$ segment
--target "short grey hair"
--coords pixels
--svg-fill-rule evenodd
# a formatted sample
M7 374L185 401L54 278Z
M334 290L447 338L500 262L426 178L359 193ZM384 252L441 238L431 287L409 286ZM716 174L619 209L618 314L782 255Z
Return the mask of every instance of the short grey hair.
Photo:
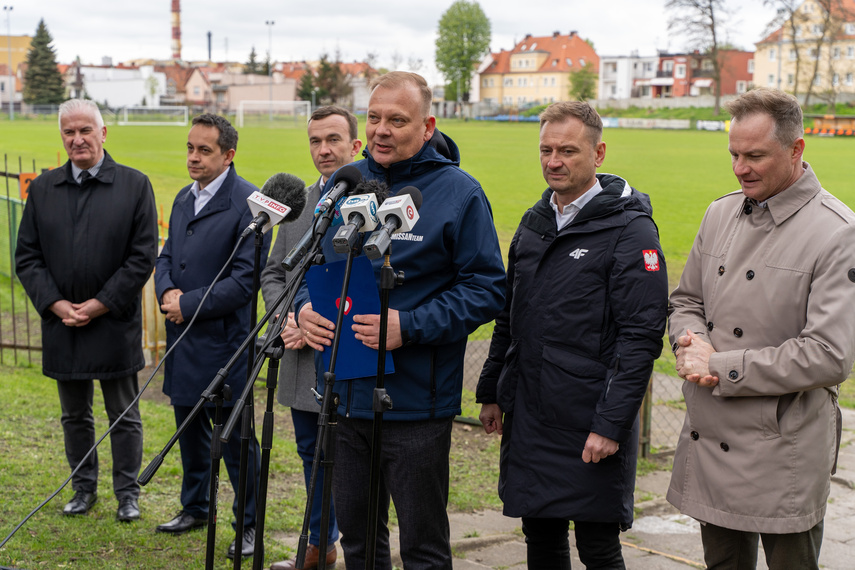
M769 115L775 123L774 137L783 147L788 147L804 136L803 114L798 100L792 95L776 89L763 87L758 87L742 95L726 104L726 108L732 116L732 120L740 120L746 117L760 113Z
M99 129L104 128L104 122L100 110L94 101L82 99L68 99L59 106L58 117L59 128L62 129L62 120L64 115L81 112L89 114L94 118Z

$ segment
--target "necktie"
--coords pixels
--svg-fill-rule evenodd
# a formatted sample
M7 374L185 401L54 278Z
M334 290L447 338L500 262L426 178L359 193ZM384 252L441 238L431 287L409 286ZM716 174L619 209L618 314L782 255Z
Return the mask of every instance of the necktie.
M87 170L83 170L80 175L79 180L79 184L82 186L86 185L87 183L92 177L89 171Z

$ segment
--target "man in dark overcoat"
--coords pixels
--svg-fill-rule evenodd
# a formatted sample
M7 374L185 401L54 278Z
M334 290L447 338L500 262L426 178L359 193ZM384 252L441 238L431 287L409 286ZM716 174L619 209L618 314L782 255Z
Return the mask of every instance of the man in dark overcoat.
M601 119L594 109L584 102L561 102L550 105L540 116L540 153L543 175L549 186L538 202L526 212L511 242L508 261L506 307L497 319L488 357L477 388L477 401L483 404L480 417L487 433L502 434L499 492L506 516L521 517L526 540L528 569L570 570L569 522L573 520L579 557L586 568L624 569L619 533L631 526L639 428L638 413L655 360L661 352L667 305L667 278L657 229L652 219L649 199L618 176L595 172L605 158Z
M198 309L198 318L183 339L167 357L163 390L170 398L178 427L185 421L207 387L249 334L251 301L253 294L254 240L250 237L242 242L236 255L217 282L212 283L238 243L241 234L254 218L246 200L258 188L237 175L233 162L238 140L238 133L227 120L217 115L204 114L194 118L187 142L187 168L194 183L183 188L176 196L170 217L169 236L157 260L155 276L156 293L166 318L167 348L171 349ZM179 438L183 470L181 498L182 509L175 518L157 527L157 531L178 534L206 525L211 462L210 451L215 406L208 404ZM255 492L260 464L259 444L253 436L250 443L245 515L241 551L244 556L252 556L255 537ZM245 352L236 362L227 378L233 398L224 402L223 418L228 417L246 382L247 356ZM222 450L229 477L236 492L239 483L240 430L236 428ZM262 268L266 260L270 234L265 234L262 250ZM234 541L228 551L229 558L235 555ZM200 302L210 286L210 292L205 302ZM237 491L233 509L237 515Z
M139 519L137 476L141 465L143 432L136 398L138 391L137 372L144 367L142 344L141 292L154 266L157 241L157 222L153 189L145 174L115 162L103 148L107 131L97 106L93 102L73 99L59 106L60 133L69 158L65 165L41 175L32 182L19 230L16 253L16 272L42 320L43 374L57 380L67 460L72 470L80 468L71 480L75 494L62 511L68 515L84 515L97 500L98 458L96 451L81 465L83 458L96 441L92 405L95 379L99 379L110 424L127 409L126 415L111 431L114 494L118 501L117 520L128 521Z

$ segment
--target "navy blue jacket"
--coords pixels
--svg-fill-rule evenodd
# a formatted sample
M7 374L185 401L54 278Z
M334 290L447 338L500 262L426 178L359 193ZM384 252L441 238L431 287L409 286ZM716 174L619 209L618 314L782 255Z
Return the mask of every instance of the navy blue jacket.
M388 420L419 420L454 416L460 413L463 367L467 336L479 326L493 319L504 304L504 269L489 203L478 181L459 168L459 154L453 141L437 131L433 137L441 144L427 142L414 157L385 168L375 162L367 150L363 152L365 159L354 163L366 179L380 179L387 183L393 195L406 186L413 185L421 191L423 198L419 220L410 233L396 234L392 246L391 263L395 271L404 271L405 281L390 291L390 308L398 310L404 345L391 352L396 372L385 377L385 386L395 406L383 415ZM335 390L341 397L340 414L357 418L373 418L372 397L376 377L337 382ZM323 252L327 262L346 258L332 250L332 229L324 237ZM297 311L310 299L304 284L295 303ZM323 361L317 356L319 387L323 387ZM378 281L383 258L372 261ZM327 189L336 183L332 176Z
M506 515L631 524L638 435L638 412L656 359L661 351L666 320L668 290L665 263L647 196L630 188L622 178L600 174L603 191L592 199L571 223L558 232L549 189L524 216L510 246L505 308L497 319L489 355L479 382L476 399L481 403L497 403L505 415L500 464L500 491ZM581 454L590 431L619 442L619 452L597 463L583 463Z
M232 253L240 235L254 218L245 199L258 188L237 175L233 164L223 184L199 214L194 216L194 196L190 191L191 185L184 187L175 198L170 218L169 236L156 262L155 279L156 293L159 301L167 289L178 288L184 292L179 301L184 322L179 325L166 321L167 347L172 347L179 335L186 329L206 290ZM192 406L197 403L203 391L235 352L250 330L250 303L253 293L254 236L250 235L243 242L236 256L213 287L191 329L167 359L163 390L171 399L173 405ZM226 382L232 390L231 404L238 397L245 384L247 372L247 359L245 351L231 370ZM266 262L270 233L264 235L260 272Z

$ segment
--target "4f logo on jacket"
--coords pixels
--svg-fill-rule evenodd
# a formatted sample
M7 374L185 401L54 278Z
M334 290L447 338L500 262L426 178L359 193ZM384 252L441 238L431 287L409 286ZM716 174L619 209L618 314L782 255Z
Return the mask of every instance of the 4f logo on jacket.
M578 248L571 252L570 252L569 256L577 260L586 254L589 250L585 249Z
M659 271L659 267L658 252L655 250L643 250L643 256L645 265L645 269L650 272Z

